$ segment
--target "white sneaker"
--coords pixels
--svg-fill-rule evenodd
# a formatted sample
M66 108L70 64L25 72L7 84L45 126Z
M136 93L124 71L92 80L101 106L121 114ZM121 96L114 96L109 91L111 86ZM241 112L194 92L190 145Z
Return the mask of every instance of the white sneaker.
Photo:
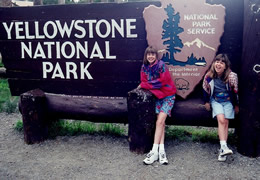
M223 156L219 154L218 157L218 161L222 162L226 161L227 157L228 156Z
M159 154L152 151L151 151L145 156L147 157L143 160L144 164L149 165L153 163L158 160L159 156L157 155Z
M166 156L166 153L164 152L160 153L159 154L159 160L160 164L165 165L169 164L168 163L168 160Z
M231 150L226 146L225 146L221 148L220 151L220 155L222 156L229 155L233 154L233 151Z

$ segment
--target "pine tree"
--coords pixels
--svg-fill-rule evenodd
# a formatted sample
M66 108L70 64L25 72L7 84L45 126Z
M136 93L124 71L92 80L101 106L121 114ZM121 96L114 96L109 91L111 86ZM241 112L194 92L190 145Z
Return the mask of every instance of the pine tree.
M12 4L11 0L0 0L0 8L1 6L4 7L11 7Z
M182 47L183 47L183 44L181 40L178 35L180 33L184 31L184 29L178 26L178 25L180 21L180 17L179 13L176 13L175 15L175 11L171 4L169 4L165 10L166 11L168 16L167 20L164 20L162 29L163 27L162 39L168 39L163 42L164 45L167 45L167 51L169 52L168 55L164 55L163 60L166 61L171 62L169 63L175 65L176 59L175 61L174 54L180 52Z

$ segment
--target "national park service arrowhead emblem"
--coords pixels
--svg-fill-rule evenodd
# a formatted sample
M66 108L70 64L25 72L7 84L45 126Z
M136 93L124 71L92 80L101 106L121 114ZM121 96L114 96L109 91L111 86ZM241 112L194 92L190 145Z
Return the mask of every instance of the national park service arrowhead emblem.
M161 7L157 7L152 4L144 9L143 15L145 22L145 26L147 34L147 43L159 50L160 58L167 64L173 80L175 83L177 90L177 94L183 98L185 98L193 91L195 87L201 80L211 64L220 44L220 39L224 31L225 17L225 7L221 5L213 5L207 4L205 0L161 0Z

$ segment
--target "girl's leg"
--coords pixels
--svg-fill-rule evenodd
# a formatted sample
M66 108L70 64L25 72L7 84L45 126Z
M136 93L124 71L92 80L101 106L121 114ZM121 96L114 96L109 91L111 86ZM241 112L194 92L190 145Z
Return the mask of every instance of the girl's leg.
M146 158L142 161L146 164L151 164L155 161L158 160L159 156L158 149L160 143L163 142L164 142L164 136L165 122L167 115L166 113L160 112L157 117L155 133L154 138L154 142L152 150L148 153ZM165 155L166 162L165 164L169 163L168 162Z
M157 117L156 126L154 140L154 144L164 144L164 140L165 134L164 136L165 130L165 121L167 117L167 114L163 112L160 112Z
M162 131L160 142L160 144L164 144L165 136L165 125L164 123L164 127Z
M155 138L154 137L155 141L155 142L159 143L159 160L160 164L162 164L167 165L168 163L168 159L167 159L164 147L165 131L165 121L167 117L167 114L163 112L160 112L157 119L156 125Z
M224 131L225 131L225 136L226 134L225 138L227 142L228 136L228 132L229 120L227 119L225 119L226 123L225 129L226 128Z
M229 155L233 153L232 150L230 150L227 146L228 130L228 128L229 120L224 117L224 114L219 114L218 116L217 114L218 126L218 131L220 142L220 147L221 145L220 151L220 155L219 153L218 160L221 161L225 161L226 159L225 155Z
M228 135L228 130L229 120L227 120L224 116L224 114L219 114L218 116L217 114L218 126L218 133L220 141L227 141Z

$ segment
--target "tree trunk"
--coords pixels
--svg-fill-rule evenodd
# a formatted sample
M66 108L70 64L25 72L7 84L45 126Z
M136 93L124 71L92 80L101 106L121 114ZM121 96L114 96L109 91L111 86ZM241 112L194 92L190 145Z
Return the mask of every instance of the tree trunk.
M260 27L259 21L260 17L260 13L259 8L260 4L252 0L244 0L244 23L243 46L243 50L241 71L240 78L240 117L241 119L239 127L239 146L238 151L242 154L251 157L255 157L260 156L260 113L259 109L260 105L260 60L259 62L260 53L259 49L260 45L259 33Z

